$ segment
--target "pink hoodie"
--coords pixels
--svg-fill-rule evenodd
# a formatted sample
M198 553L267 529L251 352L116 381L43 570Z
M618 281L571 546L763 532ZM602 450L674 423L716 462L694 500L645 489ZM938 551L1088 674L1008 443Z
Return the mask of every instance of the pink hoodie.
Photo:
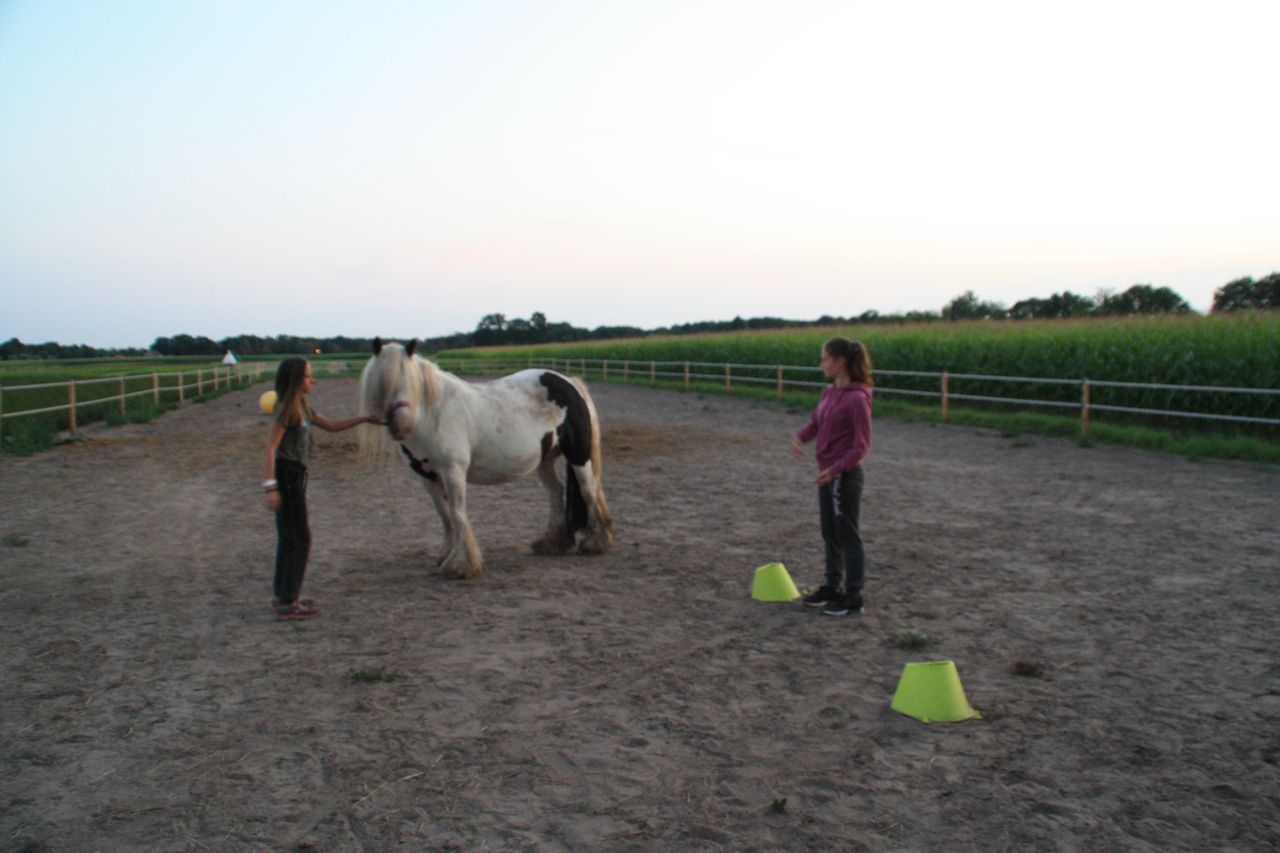
M803 444L817 437L815 452L820 471L829 471L836 475L858 467L871 449L871 387L858 382L850 382L840 388L833 384L825 388L808 424L794 434Z

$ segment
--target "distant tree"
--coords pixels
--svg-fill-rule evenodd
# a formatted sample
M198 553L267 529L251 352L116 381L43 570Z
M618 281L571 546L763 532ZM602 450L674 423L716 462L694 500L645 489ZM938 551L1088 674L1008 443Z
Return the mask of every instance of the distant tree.
M1149 284L1136 284L1119 294L1108 295L1099 304L1095 313L1106 316L1124 316L1142 314L1190 313L1191 307L1179 294L1167 287L1157 288Z
M942 318L948 320L987 319L1004 319L1009 313L1002 304L981 301L972 290L968 290L948 303L941 311Z
M1260 280L1256 281L1249 277L1234 280L1215 291L1212 312L1219 313L1248 309L1280 308L1280 273L1274 272Z
M0 359L4 360L8 360L21 357L26 347L17 337L13 337L1 344L0 345Z
M1019 301L1009 309L1009 315L1015 319L1063 318L1088 316L1096 311L1097 304L1088 298L1067 291L1060 294L1056 293L1046 299L1033 298Z

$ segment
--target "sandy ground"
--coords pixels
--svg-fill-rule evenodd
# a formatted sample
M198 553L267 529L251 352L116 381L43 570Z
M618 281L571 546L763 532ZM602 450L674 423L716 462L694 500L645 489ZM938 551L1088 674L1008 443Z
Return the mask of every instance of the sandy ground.
M318 436L310 495L315 544L305 591L324 611L310 623L275 623L268 612L274 531L257 486L266 421L255 408L260 387L30 457L0 459L0 646L5 670L0 712L0 850L173 850L1255 850L1280 848L1280 670L1277 664L1280 471L949 427L878 421L862 517L870 561L866 614L842 619L749 598L753 568L780 559L803 588L820 580L820 541L811 466L791 459L786 440L805 415L747 401L611 385L593 388L606 428L606 485L619 542L606 557L534 557L527 548L546 522L537 480L472 490L471 512L487 566L477 581L444 581L430 564L442 536L425 492L406 468L362 469L351 433ZM982 720L926 726L888 707L904 663L951 658ZM313 402L331 417L355 413L354 383L321 379ZM907 632L934 638L928 649L907 652L891 640ZM1018 661L1044 666L1040 677L1014 673ZM351 674L377 670L394 680L359 682Z

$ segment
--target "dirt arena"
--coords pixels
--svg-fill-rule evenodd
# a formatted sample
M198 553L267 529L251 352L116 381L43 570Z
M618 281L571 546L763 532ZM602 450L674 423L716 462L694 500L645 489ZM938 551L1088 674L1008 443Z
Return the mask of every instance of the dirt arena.
M534 557L526 547L545 526L545 498L536 480L471 490L471 514L487 567L477 581L444 581L432 567L442 533L424 490L401 465L368 471L356 462L353 433L318 435L309 494L315 545L305 590L323 611L309 623L275 623L268 611L275 531L258 486L267 421L255 407L261 386L26 458L0 458L0 634L5 686L0 696L0 849L13 851L226 850L1256 850L1280 848L1280 530L1280 470L924 424L877 421L862 514L869 559L866 614L842 619L749 598L753 568L780 559L803 588L821 579L813 464L791 459L787 436L808 414L740 400L603 384L592 389L606 427L604 476L619 543L606 557ZM904 662L951 658L982 720L928 726L889 710ZM313 402L330 417L355 413L354 382L321 379ZM933 638L925 650L904 651L891 640L909 633Z

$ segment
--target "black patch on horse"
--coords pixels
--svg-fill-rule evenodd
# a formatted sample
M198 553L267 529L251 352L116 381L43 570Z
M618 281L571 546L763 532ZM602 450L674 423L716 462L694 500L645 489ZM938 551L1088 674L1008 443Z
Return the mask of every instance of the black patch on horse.
M540 383L547 388L548 399L567 411L565 420L557 429L560 447L567 460L573 465L583 466L591 459L592 428L589 409L586 401L573 383L565 378L554 373L546 372L540 376Z
M429 459L417 460L411 453L405 445L401 445L401 450L409 460L411 470L430 481L437 481L439 478L437 473L426 468L424 463L429 463Z
M556 431L559 447L569 464L566 480L566 504L568 529L575 532L587 528L589 520L588 509L573 467L586 465L591 460L592 428L590 412L586 401L575 385L564 377L550 372L544 372L540 378L541 384L547 388L548 400L566 410L566 417ZM543 445L545 458L548 439L544 436Z

